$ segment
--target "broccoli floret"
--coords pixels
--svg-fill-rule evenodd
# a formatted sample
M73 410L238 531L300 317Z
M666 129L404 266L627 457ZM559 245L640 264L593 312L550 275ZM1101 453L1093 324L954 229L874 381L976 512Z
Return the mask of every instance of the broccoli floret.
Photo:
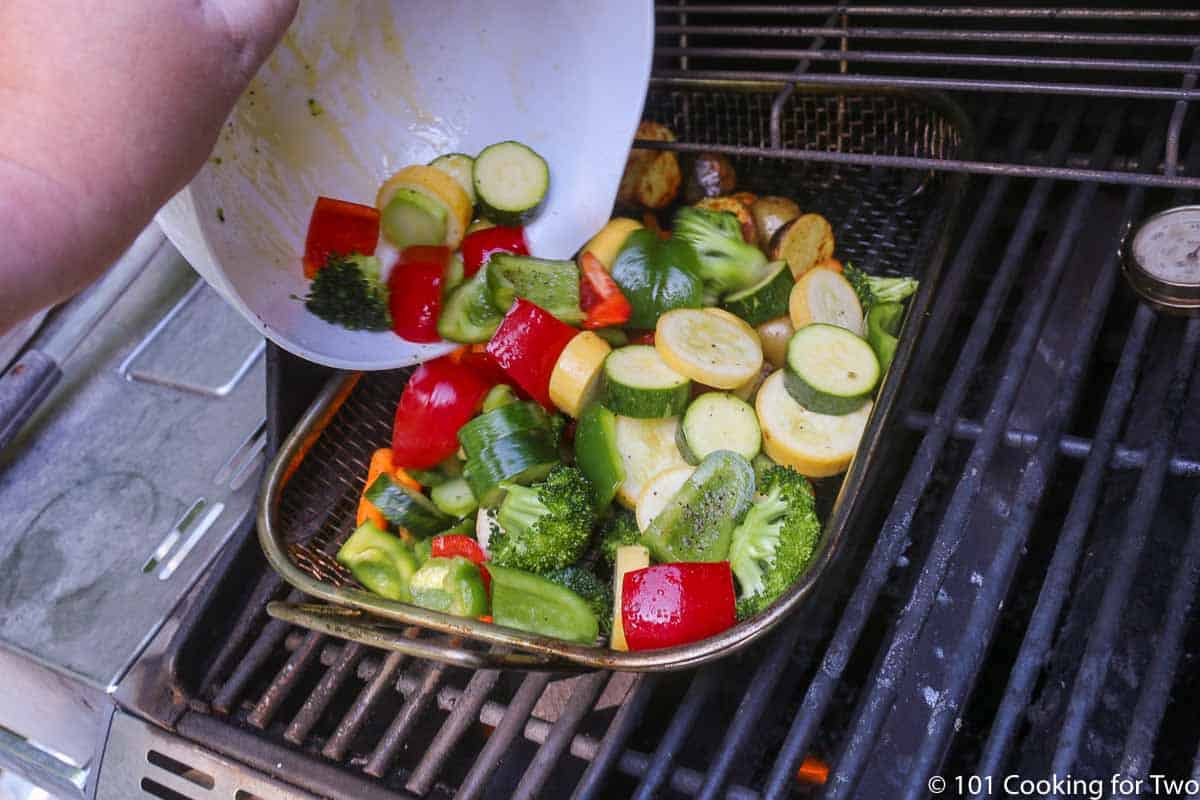
M674 220L673 236L685 241L695 249L700 267L700 277L704 282L706 291L711 294L723 294L747 288L759 282L765 275L767 260L763 252L743 239L740 225L736 217L728 212L717 212L691 207L683 207L677 213Z
M578 468L559 465L551 470L543 481L528 487L506 482L499 484L508 493L499 507L497 518L499 528L489 539L488 548L491 559L500 565L542 573L568 566L578 560L586 550L594 521L590 484Z
M332 255L313 279L305 303L308 310L325 321L353 330L389 331L392 326L388 300L388 290L380 277L380 261L373 256L356 254L348 256Z
M576 565L572 565L547 573L544 577L574 592L587 601L598 620L601 634L606 637L611 633L614 600L611 582L604 581L585 568Z
M848 263L844 266L843 274L850 283L858 296L864 312L868 311L874 304L888 302L900 302L914 293L920 284L916 279L909 277L888 277L871 275Z
M812 490L807 480L791 468L776 466L765 470L759 483L759 496L742 522L733 532L730 553L731 567L738 580L740 589L737 605L737 618L744 619L758 613L790 588L810 561L821 533L821 525L816 515Z
M634 514L624 509L618 509L604 521L601 531L601 553L604 561L611 566L615 561L617 548L622 546L639 544L641 535Z

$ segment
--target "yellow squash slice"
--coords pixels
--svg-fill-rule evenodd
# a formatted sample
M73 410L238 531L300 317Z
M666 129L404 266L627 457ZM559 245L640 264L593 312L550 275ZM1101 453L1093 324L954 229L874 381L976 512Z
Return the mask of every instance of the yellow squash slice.
M763 351L757 333L743 320L723 310L709 309L676 309L663 314L658 321L655 334L655 346L664 361L677 372L700 383L719 389L734 389L744 384L758 372L763 362Z
M584 331L579 333L569 342L560 355L552 371L549 383L549 394L552 401L561 410L573 418L578 417L583 408L593 397L597 389L604 361L611 349L607 342L591 331Z
M625 478L618 490L617 500L630 509L636 509L638 499L645 485L655 476L668 469L688 466L675 443L680 418L674 417L644 419L616 416L616 442L625 472Z
M870 401L854 412L844 415L829 415L813 413L795 401L785 388L783 371L777 371L768 378L759 391L756 400L756 411L762 431L764 452L775 462L795 468L800 473L813 478L828 477L842 473L847 469L859 445L872 409Z
M801 276L794 285L789 300L789 313L792 325L797 329L812 323L824 323L839 326L861 336L864 329L863 311L856 292L846 278L839 272L824 268L814 268Z

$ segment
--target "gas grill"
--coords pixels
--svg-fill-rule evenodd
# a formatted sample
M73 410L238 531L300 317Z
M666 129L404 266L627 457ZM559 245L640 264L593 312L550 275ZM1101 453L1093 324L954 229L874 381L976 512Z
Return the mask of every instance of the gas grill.
M1200 440L1199 319L1163 313L1137 296L1122 278L1122 243L1128 230L1153 212L1199 198L1200 13L1186 3L1054 9L1034 6L750 5L687 3L658 6L657 49L646 114L674 126L680 141L638 146L730 154L743 174L802 182L795 191L845 225L851 260L871 269L935 257L942 228L953 217L941 277L870 475L857 490L852 535L799 610L749 648L695 670L662 674L471 671L318 634L269 617L265 607L290 591L265 561L248 522L114 688L106 738L81 793L100 798L367 798L696 797L700 798L1153 797L1199 790L1200 618L1193 608L1200 576ZM895 114L878 133L901 145L869 152L816 136L792 136L787 112L811 96L855 97L940 92L964 110L971 146L939 152ZM274 452L334 374L267 348L267 450ZM722 90L776 85L766 103L719 102ZM69 796L70 782L27 754L24 767ZM956 216L913 212L933 207L961 180ZM364 378L392 391L402 375ZM819 199L821 185L847 194Z

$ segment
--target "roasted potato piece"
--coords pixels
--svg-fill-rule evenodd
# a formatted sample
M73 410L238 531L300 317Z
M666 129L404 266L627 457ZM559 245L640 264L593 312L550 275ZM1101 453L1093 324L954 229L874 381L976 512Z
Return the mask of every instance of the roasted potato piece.
M701 153L696 157L688 171L685 193L685 201L693 204L704 198L730 194L736 186L736 172L731 162L724 155L713 153Z
M788 314L760 324L756 329L761 341L765 362L777 369L781 369L785 366L787 346L790 339L795 330Z
M751 208L754 203L758 200L758 195L748 191L739 191L729 195L730 197L739 201L748 208Z
M757 245L758 241L757 232L748 206L731 196L706 198L694 204L695 207L711 211L732 213L737 217L742 229L742 235L746 242Z
M808 213L800 216L777 230L772 240L768 255L773 260L786 260L793 275L797 279L812 268L819 262L831 257L834 250L835 242L832 227L826 219L818 214Z
M764 196L755 200L751 206L751 211L757 230L759 240L764 243L769 243L779 228L795 219L801 215L801 210L795 202L788 198L776 196Z
M630 153L618 192L617 200L621 203L657 209L669 205L678 195L682 181L682 175L677 156L674 152L645 150L634 148ZM639 125L634 138L657 141L675 141L675 135L664 125L644 120Z

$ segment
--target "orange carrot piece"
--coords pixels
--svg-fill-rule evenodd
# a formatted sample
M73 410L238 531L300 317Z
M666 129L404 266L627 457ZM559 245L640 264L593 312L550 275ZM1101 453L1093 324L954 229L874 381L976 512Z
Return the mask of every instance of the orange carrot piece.
M828 257L814 265L814 268L821 268L833 271L839 273L843 273L843 265L841 261L833 257Z
M386 473L398 483L415 491L421 491L421 485L401 468L395 467L391 448L380 448L372 454L367 476L357 510L356 525L361 525L368 520L372 521L383 530L387 530L387 523L381 512L365 497L365 492L379 476Z

